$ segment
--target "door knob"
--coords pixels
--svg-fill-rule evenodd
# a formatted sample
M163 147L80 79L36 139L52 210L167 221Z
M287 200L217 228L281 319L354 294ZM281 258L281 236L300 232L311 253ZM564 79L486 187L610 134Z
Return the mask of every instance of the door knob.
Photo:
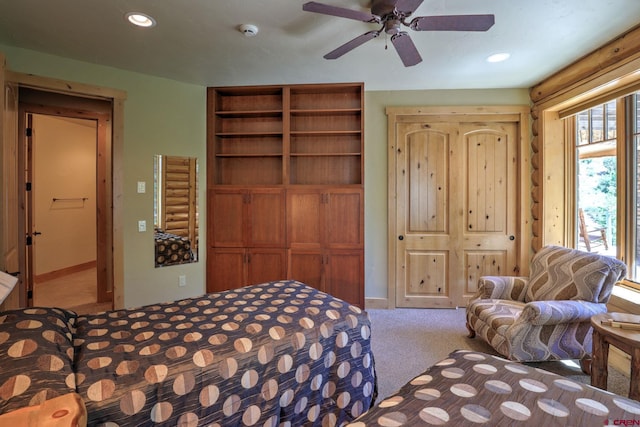
M404 237L405 236L401 235L397 237L399 238L398 239L402 241L404 238Z

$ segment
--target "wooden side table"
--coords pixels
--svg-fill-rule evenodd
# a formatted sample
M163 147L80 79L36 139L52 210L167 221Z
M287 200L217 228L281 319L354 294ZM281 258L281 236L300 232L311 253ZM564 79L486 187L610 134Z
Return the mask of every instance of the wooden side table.
M608 359L609 345L612 345L631 356L631 372L629 398L640 401L640 331L624 329L603 325L602 321L610 318L609 313L597 314L591 318L591 324L593 328L593 351L591 365L591 385L605 390L607 389L608 369Z

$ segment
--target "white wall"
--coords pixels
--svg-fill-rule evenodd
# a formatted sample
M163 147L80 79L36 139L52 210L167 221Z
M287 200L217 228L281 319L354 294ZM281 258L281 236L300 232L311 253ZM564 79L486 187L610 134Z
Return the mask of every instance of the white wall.
M96 259L96 122L92 120L82 120L35 114L33 120L33 160L34 172L32 189L35 216L34 229L43 234L33 237L34 267L36 276L42 274L90 262Z

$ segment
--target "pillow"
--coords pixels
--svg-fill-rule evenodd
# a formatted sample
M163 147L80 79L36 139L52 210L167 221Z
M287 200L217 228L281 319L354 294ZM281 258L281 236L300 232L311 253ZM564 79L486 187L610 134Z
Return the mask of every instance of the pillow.
M76 391L75 376L73 369L74 352L73 339L77 314L71 311L55 308L45 308L32 307L28 308L0 312L0 359L2 363L0 369L0 414L23 407L37 405L48 399Z
M546 300L582 300L597 303L607 303L612 288L616 281L622 279L626 273L626 266L615 258L568 248L555 246L546 246L535 255L531 263L530 281L525 298L525 302Z

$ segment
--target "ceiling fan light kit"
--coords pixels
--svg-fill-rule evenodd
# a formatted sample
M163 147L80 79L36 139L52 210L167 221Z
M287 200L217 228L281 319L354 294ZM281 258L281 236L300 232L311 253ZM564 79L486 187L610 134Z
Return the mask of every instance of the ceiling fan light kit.
M336 59L368 41L379 36L383 31L391 37L391 41L406 68L420 63L422 59L415 45L406 31L402 31L401 25L403 25L414 31L486 31L494 25L495 17L491 14L431 16L416 17L408 21L409 16L422 4L423 0L373 0L370 13L333 6L313 1L304 4L302 10L382 25L379 29L365 33L351 40L325 55L324 59Z

